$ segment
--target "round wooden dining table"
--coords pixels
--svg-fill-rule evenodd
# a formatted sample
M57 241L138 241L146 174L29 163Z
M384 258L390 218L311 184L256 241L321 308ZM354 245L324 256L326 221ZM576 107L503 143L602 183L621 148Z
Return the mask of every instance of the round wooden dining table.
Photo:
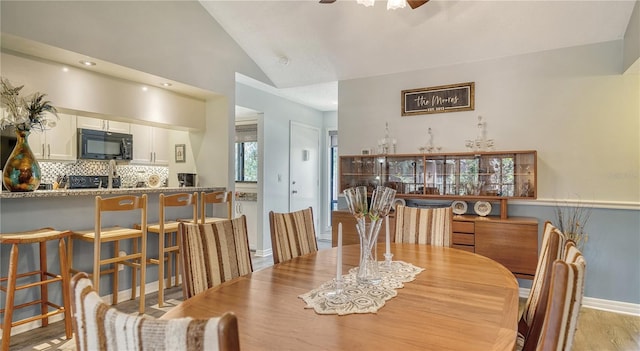
M340 315L321 315L305 307L305 303L299 296L334 278L336 274L337 248L326 249L266 268L224 283L188 299L165 314L162 319L183 317L210 318L232 310L238 317L241 350L439 350L512 350L516 339L518 307L518 283L512 273L500 264L486 257L456 249L424 245L391 243L394 260L404 261L425 269L403 287L375 313ZM344 272L358 265L359 245L343 246L342 259ZM385 245L379 245L379 258Z

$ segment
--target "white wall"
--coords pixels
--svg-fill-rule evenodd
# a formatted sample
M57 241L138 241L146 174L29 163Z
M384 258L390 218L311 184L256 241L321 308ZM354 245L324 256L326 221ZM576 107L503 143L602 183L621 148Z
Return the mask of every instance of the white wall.
M271 82L259 68L206 11L197 1L93 1L89 2L73 1L1 1L0 6L0 26L2 33L24 38L189 85L209 91L219 96L206 101L204 121L190 137L196 157L200 185L233 187L233 173L231 149L235 103L235 77L236 71L266 83ZM103 106L95 113L107 113L103 110L114 106ZM50 93L39 85L32 88ZM120 102L128 105L132 100L126 99ZM139 114L131 117L147 120ZM170 124L176 121L159 121Z
M636 75L621 75L622 41L611 42L428 70L339 82L339 110L340 154L358 154L363 147L372 147L384 134L384 123L389 122L392 136L398 139L398 153L417 153L419 147L427 142L427 128L432 127L436 144L443 147L443 152L465 151L464 141L477 136L477 116L482 115L487 124L488 137L495 139L496 150L538 150L538 198L551 200L579 196L586 200L609 201L638 204L640 200L640 77ZM464 82L475 81L475 111L471 111L400 117L400 90Z
M22 93L27 94L38 91L47 94L46 99L50 100L56 107L84 115L137 123L197 130L204 128L205 114L205 101L175 93L158 87L148 86L146 91L142 91L142 85L136 82L128 81L49 61L41 60L12 53L2 52L0 71L3 77L9 79L15 86L24 85Z
M636 74L640 73L640 61L640 1L636 1L628 26L626 30L624 39L623 70L626 71L633 65L637 66L636 67L635 75Z
M259 163L258 177L262 180L257 189L258 197L258 219L257 223L258 233L257 253L265 254L271 251L268 211L289 212L289 121L295 121L323 129L323 117L322 112L242 84L236 84L236 104L262 113L262 118L258 117L258 129L259 151L262 162ZM325 148L323 138L321 148Z
M589 236L584 252L587 263L585 295L591 305L636 313L640 310L640 276L637 271L640 260L640 75L622 74L622 40L427 70L339 82L339 151L341 155L358 154L363 147L374 147L376 139L383 137L385 122L389 122L392 136L398 138L398 153L417 153L418 147L427 142L427 128L433 128L435 143L443 147L444 152L464 151L464 140L476 138L477 132L477 116L482 115L487 123L488 137L495 139L496 150L520 150L533 149L538 151L538 201L510 201L509 215L536 217L540 223L539 244L543 221L554 220L555 200L579 198L594 209L586 228ZM464 82L475 81L475 111L400 117L400 90Z

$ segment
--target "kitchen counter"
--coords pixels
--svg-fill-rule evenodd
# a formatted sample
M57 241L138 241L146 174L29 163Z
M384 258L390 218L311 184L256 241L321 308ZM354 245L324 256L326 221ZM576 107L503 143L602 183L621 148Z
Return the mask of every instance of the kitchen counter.
M147 194L147 222L153 223L159 220L159 194L206 192L225 190L225 187L143 187L139 188L40 190L32 192L0 192L0 233L5 233L32 230L45 227L50 227L60 230L84 230L94 228L95 206L95 195L114 196L128 194L136 195ZM91 272L93 268L93 244L75 240L72 258L75 268L81 271ZM105 227L115 226L132 227L140 222L139 211L124 211L105 214L103 221ZM19 263L21 271L31 271L37 269L39 251L38 244L20 247L21 258ZM132 270L126 266L120 276L119 291L123 300L127 298L127 291L130 287ZM168 208L165 213L168 219L189 218L193 215L191 207ZM6 275L11 245L0 245L0 275ZM147 257L158 258L158 235L150 234L147 238ZM158 280L157 265L148 265L146 282L149 284ZM32 306L17 311L27 317L38 314L39 306ZM112 290L111 280L104 277L101 287L102 295L110 294ZM126 240L118 246L117 251L132 252L132 242ZM59 261L56 255L49 255L48 263L49 267L58 267ZM49 253L56 253L57 243L47 243ZM50 296L61 295L58 286L49 289ZM114 246L104 245L104 250L114 250ZM16 304L25 303L21 298L17 297ZM208 217L219 213L207 213Z
M31 192L14 192L4 191L0 192L0 199L27 198L67 197L72 196L81 196L114 195L153 193L166 193L185 192L189 193L196 192L208 192L224 190L226 188L220 187L141 187L139 188L114 188L110 189L102 188L98 189L94 188L82 189L69 189L47 190L38 190Z

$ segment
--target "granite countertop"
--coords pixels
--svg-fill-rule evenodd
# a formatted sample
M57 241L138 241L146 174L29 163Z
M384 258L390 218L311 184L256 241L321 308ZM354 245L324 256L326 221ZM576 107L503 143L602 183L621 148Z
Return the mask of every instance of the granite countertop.
M23 198L63 197L76 196L83 196L90 195L94 196L99 195L118 195L131 194L173 192L199 192L203 191L207 192L225 190L224 187L145 187L141 187L139 188L118 188L108 189L104 188L98 189L70 189L48 190L38 190L31 192L14 192L4 191L0 192L0 199Z
M235 195L235 199L241 201L257 201L257 193L253 192L236 192Z

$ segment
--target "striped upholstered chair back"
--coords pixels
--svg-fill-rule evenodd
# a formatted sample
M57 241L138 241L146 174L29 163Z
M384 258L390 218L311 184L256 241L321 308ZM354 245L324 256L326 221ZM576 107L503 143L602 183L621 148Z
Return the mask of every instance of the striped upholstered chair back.
M541 331L542 324L548 300L549 289L551 278L551 267L555 260L562 258L566 240L565 235L548 221L544 225L542 245L540 251L535 275L532 284L529 295L524 307L522 315L519 321L518 330L518 335L521 344L525 340L537 340ZM536 318L536 313L540 316Z
M190 318L181 318L169 320L159 320L140 315L133 315L121 312L106 304L95 291L91 281L86 273L78 273L71 279L71 292L73 312L73 324L77 351L159 350L217 350L226 351L239 350L238 322L236 316L232 313L228 312L219 317L212 318L207 320L198 320Z
M288 213L277 213L270 211L269 215L274 264L289 260L293 258L313 252L318 250L314 224L312 208L310 207L306 209Z
M179 227L179 245L181 254L183 275L183 293L185 298L189 298L212 287L237 277L248 274L253 271L248 241L246 217L244 215L231 220L221 220L216 222L203 224L181 223Z
M441 208L417 208L398 205L395 212L396 220L396 231L395 242L400 243L410 243L427 244L435 246L439 246L450 247L452 243L452 237L453 229L452 224L453 216L451 207Z
M557 260L553 263L548 305L547 305L541 334L536 344L536 351L571 351L577 326L578 317L583 298L586 267L586 261L573 242L567 242L564 254L564 259Z

